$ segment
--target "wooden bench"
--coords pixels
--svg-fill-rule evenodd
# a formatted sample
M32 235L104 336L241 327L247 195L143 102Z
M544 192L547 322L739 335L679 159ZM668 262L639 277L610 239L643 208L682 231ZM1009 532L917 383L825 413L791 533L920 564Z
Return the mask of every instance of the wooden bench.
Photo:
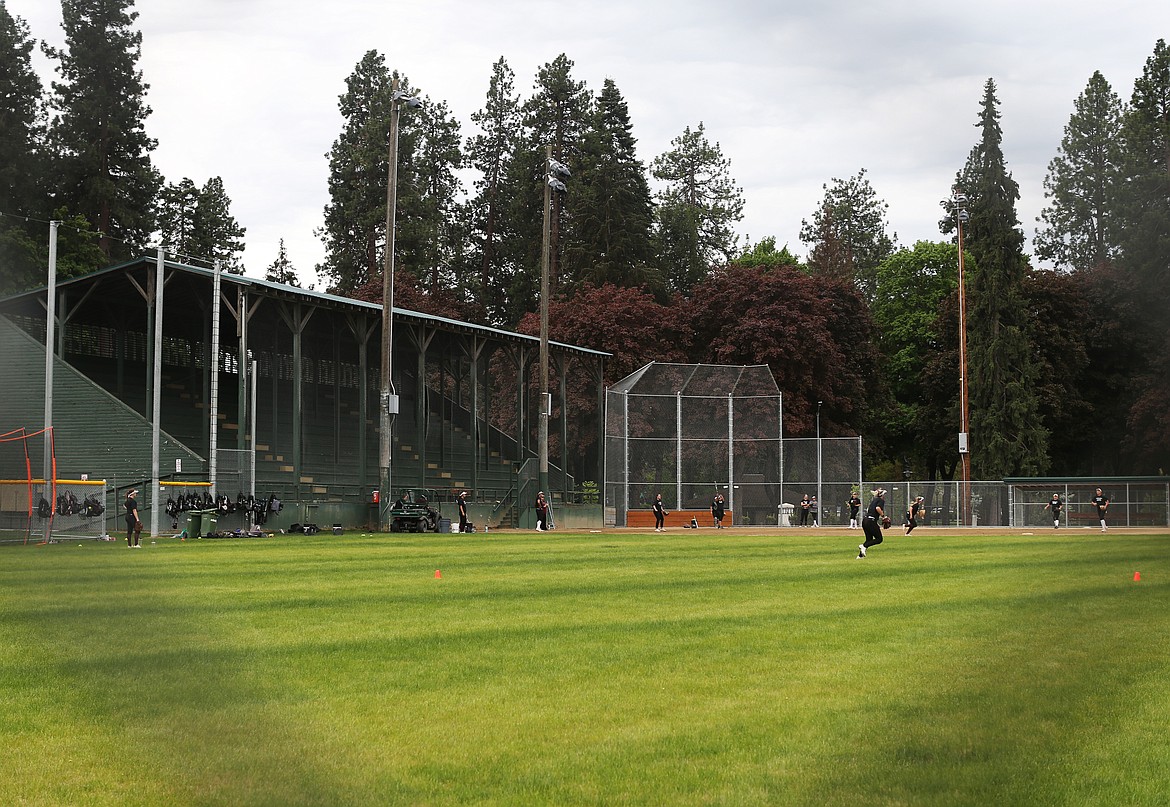
M1106 512L1106 525L1118 527L1131 526L1166 526L1165 516L1153 513L1131 513L1128 525L1125 520L1125 510ZM1062 515L1062 520L1067 519L1068 523L1077 522L1087 522L1094 525L1099 524L1099 517L1096 512L1087 512L1079 511Z
M713 519L709 510L684 510L668 511L663 523L667 527L689 527L693 518L700 527L713 527ZM646 527L653 528L655 524L654 513L650 510L629 510L626 514L626 526L631 527ZM734 524L733 512L726 509L722 523L726 527Z

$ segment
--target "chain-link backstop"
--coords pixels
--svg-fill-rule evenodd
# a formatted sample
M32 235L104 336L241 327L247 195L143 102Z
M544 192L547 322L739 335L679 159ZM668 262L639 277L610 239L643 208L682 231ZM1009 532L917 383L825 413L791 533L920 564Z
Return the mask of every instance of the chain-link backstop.
M605 505L615 524L625 526L627 510L649 510L656 494L661 493L668 510L706 510L717 492L723 494L736 523L765 523L770 516L774 524L780 482L782 417L781 395L768 366L687 365L651 363L607 390Z

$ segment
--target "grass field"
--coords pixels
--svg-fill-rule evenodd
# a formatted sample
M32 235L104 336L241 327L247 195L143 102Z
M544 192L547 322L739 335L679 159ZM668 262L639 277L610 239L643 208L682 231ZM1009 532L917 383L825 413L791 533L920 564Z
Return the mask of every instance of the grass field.
M372 536L356 535L160 542L130 551L123 542L0 547L0 802L32 805L698 804L895 805L1155 805L1170 801L1170 534L1078 531L891 534L865 561L855 560L859 530L794 530Z

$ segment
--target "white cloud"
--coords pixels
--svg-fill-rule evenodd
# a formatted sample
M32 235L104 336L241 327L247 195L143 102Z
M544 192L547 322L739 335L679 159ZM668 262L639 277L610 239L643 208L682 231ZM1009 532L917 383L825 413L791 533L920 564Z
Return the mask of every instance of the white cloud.
M247 230L247 272L258 276L275 258L282 237L293 263L308 282L324 251L314 234L327 201L327 152L343 125L336 106L346 78L366 51L374 49L432 99L445 100L470 135L470 114L482 106L492 65L502 55L516 74L516 90L527 96L537 69L563 52L575 63L574 76L595 90L612 77L628 102L641 157L648 163L685 128L704 121L709 138L720 143L747 198L741 231L756 240L770 234L803 255L798 230L820 201L824 183L867 169L872 187L890 206L890 222L903 244L938 239L939 204L978 136L975 126L985 80L997 80L1007 166L1021 186L1020 220L1029 235L1044 202L1042 182L1073 106L1094 70L1101 70L1124 100L1170 18L1165 0L1134 0L1103 6L1082 2L986 0L977 6L916 0L807 2L602 0L573 7L527 0L488 3L450 0L336 0L326 5L265 0L187 0L138 4L143 42L141 68L150 86L148 131L160 144L154 160L169 181L222 176L237 219ZM33 36L61 46L60 6L45 0L6 0L9 12L27 20ZM47 84L50 64L37 58Z

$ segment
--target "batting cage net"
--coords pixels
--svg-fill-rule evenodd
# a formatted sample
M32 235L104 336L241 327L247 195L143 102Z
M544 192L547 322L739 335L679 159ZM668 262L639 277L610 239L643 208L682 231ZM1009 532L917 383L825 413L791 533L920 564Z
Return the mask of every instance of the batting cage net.
M657 494L662 494L667 510L707 510L716 494L722 494L734 523L775 523L781 476L782 397L768 366L691 365L651 363L607 390L605 505L615 524L624 527L628 510L648 510Z

